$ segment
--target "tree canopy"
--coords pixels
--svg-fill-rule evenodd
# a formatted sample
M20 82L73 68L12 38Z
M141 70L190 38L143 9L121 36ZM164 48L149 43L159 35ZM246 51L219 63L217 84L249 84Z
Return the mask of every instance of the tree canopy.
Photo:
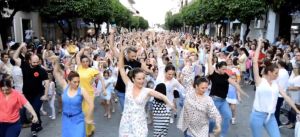
M49 19L57 21L61 27L60 21L62 20L70 22L70 19L82 18L87 24L92 23L95 27L97 33L101 23L105 22L110 23L110 22L114 23L119 26L130 28L131 27L139 29L145 29L149 28L148 21L141 17L134 17L132 12L120 3L119 0L61 0L57 1L50 1L41 11L41 12L45 19ZM66 32L62 31L69 36L71 32ZM68 25L70 30L71 26L72 25Z
M194 0L194 1L187 5L182 8L178 14L180 14L182 20L171 20L174 21L179 21L177 22L170 23L170 19L175 18L171 16L180 16L176 14L170 16L170 13L167 13L165 22L168 24L184 24L180 22L184 22L187 26L198 26L202 24L209 23L220 23L225 21L226 20L233 20L237 19L244 23L246 23L252 20L256 17L259 17L265 13L267 9L265 0L242 0L244 1L236 0Z

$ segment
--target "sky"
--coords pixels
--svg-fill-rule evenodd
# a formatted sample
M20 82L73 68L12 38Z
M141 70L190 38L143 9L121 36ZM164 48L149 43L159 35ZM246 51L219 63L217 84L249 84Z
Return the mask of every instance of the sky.
M143 17L147 20L148 20L150 26L153 26L153 24L163 24L165 19L166 12L167 12L174 9L179 7L180 0L135 0L135 4L132 6L141 13L139 15ZM127 0L120 0L120 1L124 6L129 7Z

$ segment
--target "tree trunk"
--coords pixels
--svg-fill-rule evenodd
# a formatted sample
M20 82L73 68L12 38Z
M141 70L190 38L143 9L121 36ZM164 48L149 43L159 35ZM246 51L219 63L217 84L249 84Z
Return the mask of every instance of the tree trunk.
M248 33L249 35L250 29L250 22L249 20L246 24L246 30L243 36L243 43L245 44Z

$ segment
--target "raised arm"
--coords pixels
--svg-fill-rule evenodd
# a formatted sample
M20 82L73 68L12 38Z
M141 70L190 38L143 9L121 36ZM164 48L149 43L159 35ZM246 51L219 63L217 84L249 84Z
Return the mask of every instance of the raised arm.
M53 75L58 84L65 89L67 85L67 83L63 77L64 76L63 72L60 67L59 62L59 57L55 56L51 57L51 58L53 65Z
M125 57L124 51L124 47L122 47L121 50L121 54L119 56L119 61L118 66L121 77L125 84L126 86L127 84L130 80L125 71L124 66L124 58L125 60L124 55Z
M210 45L210 50L208 60L208 75L214 74L212 73L214 72L213 63L212 65L213 61L212 63L213 57L213 53L214 47L212 42Z
M262 40L259 40L258 47L256 49L253 60L253 68L254 78L256 86L258 86L261 80L261 78L259 74L259 70L258 61L259 56L262 45Z
M81 64L81 60L80 59L83 54L85 50L90 49L88 48L90 47L86 46L80 50L76 55L76 62L79 67Z
M14 60L17 66L21 66L21 59L19 57L20 54L22 49L25 48L26 48L26 43L23 42L15 52L13 56L13 60Z
M117 52L115 45L114 47L115 39L114 41L115 35L115 30L113 29L110 30L109 41L109 47L113 52L112 51L114 57L116 54L116 56L119 55L118 50ZM122 41L119 43L122 44Z

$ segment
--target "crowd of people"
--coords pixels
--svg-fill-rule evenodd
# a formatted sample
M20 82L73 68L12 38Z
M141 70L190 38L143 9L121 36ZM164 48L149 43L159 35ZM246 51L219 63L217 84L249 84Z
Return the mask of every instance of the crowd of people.
M46 104L51 108L49 114L50 119L56 119L59 112L62 116L61 125L61 137L88 137L93 136L96 128L94 118L94 107L102 105L105 113L103 115L110 120L118 107L122 114L119 129L119 137L148 137L148 123L153 123L153 136L158 137L167 137L169 125L175 122L183 137L201 137L214 136L227 137L231 124L237 124L237 104L245 97L250 95L241 87L252 86L255 92L253 107L249 117L251 131L253 137L261 137L265 128L270 137L280 137L280 127L294 128L296 121L296 115L300 113L300 43L289 42L283 38L279 38L272 43L265 39L253 40L248 39L242 43L236 37L212 38L204 35L175 32L159 32L145 31L119 32L112 28L108 35L100 35L96 38L89 35L83 38L77 39L76 38L53 41L48 41L43 38L31 40L21 43L8 42L7 48L1 52L0 74L0 137L18 137L22 128L30 126L33 137L38 136L38 132L43 130L41 115L46 115L43 108ZM291 106L288 113L288 123L281 122L280 117L284 104ZM100 100L99 104L94 100ZM119 102L118 106L114 102Z

